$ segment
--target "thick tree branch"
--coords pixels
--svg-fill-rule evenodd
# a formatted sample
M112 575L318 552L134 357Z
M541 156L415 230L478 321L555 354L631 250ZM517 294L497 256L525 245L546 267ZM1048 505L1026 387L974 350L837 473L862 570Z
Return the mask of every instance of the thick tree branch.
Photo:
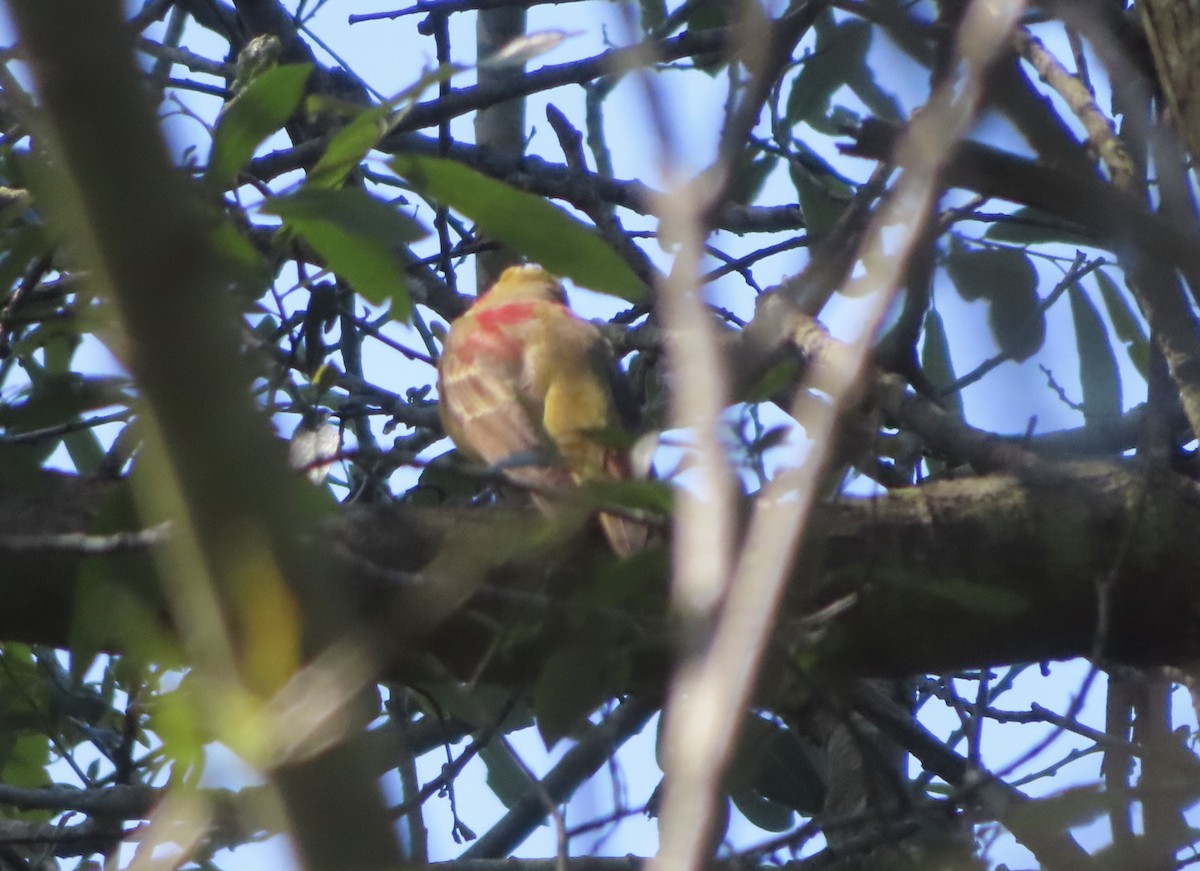
M1200 572L1200 553L1176 544L1200 539L1200 492L1194 482L1164 472L1146 478L1133 468L1103 462L1039 466L1037 470L930 484L875 499L849 499L818 509L808 562L792 569L797 576L814 571L821 582L817 597L787 602L780 623L784 639L813 646L825 668L864 676L946 671L990 664L1089 656L1098 651L1109 660L1143 665L1184 663L1200 655L1200 595L1193 581ZM466 614L481 611L501 620L532 619L576 608L547 593L529 594L531 582L551 590L579 589L606 559L602 542L576 539L556 547L514 553L515 521L539 526L541 521L496 510L417 509L396 505L348 510L330 523L317 541L296 542L343 563L349 579L339 583L338 594L356 601L364 623L390 622L426 633L418 645L461 673L472 674L491 643L490 635ZM6 570L0 577L0 639L69 647L85 556L78 553L23 555L6 548L6 536L86 530L116 485L50 474L40 486L22 491L6 486L0 496L0 555ZM522 680L535 673L551 642L535 640L489 659L486 673L496 680ZM639 653L634 683L661 690L668 656L666 640ZM653 613L629 613L631 639L663 630ZM414 626L413 605L433 597L441 616L437 633L426 620ZM400 677L411 673L411 649L394 657L389 668ZM808 618L818 604L844 602L834 617ZM1100 595L1107 595L1108 626L1100 630ZM115 633L106 643L119 650L124 640ZM129 556L89 557L100 562Z
M1200 248L1194 235L1163 217L1149 212L1143 203L1130 194L1113 189L1097 178L1077 175L976 143L963 142L944 172L947 186L964 188L980 194L1038 208L1095 234L1097 245L1120 250L1132 241L1146 256L1159 258L1176 265L1188 278L1200 276ZM900 128L875 120L868 120L854 135L854 144L841 147L844 153L881 160L888 160Z

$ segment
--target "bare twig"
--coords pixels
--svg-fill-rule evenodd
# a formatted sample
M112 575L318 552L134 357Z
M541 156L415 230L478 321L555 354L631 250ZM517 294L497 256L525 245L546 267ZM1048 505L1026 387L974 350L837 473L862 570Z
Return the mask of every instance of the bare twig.
M807 462L781 474L757 500L754 513L712 641L695 665L682 671L672 688L669 716L698 724L673 734L668 718L668 758L680 768L671 768L663 810L660 850L651 871L691 871L701 860L700 841L712 823L716 789L733 748L746 701L750 696L793 554L837 452L836 435L845 416L857 400L872 341L901 279L909 251L940 189L940 172L956 143L973 122L983 93L985 74L1008 41L1024 3L971 3L962 21L957 48L962 67L960 75L938 90L924 112L913 121L897 147L896 160L903 173L869 230L858 257L866 269L862 277L851 282L847 291L873 300L859 338L833 375L837 383L829 390L833 406L820 424L808 430L815 443ZM884 230L903 229L885 243Z

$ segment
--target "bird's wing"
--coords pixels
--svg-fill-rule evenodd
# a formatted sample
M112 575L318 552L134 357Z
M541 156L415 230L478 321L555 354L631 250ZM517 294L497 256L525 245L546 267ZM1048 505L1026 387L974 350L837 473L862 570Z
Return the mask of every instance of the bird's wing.
M439 364L440 409L447 432L458 446L490 466L500 467L515 483L537 489L567 486L571 480L565 468L556 464L553 447L542 426L542 400L524 385L523 349L526 338L520 324L485 318L481 320L468 312L449 337Z
M622 422L615 406L610 378L611 353L599 330L592 324L579 318L563 307L557 306L547 311L539 323L539 338L527 346L527 371L532 380L544 389L542 424L549 437L566 460L575 480L580 481L604 476L605 439L594 436L602 431L619 428Z
M548 374L543 416L544 428L566 460L573 480L578 483L601 480L627 480L633 477L628 447L618 443L626 420L619 407L614 388L616 365L610 348L597 327L563 309L557 322L550 321L555 340L547 350L545 365L554 367ZM650 530L645 524L617 514L601 511L599 518L604 533L615 553L625 556L643 549L649 542Z

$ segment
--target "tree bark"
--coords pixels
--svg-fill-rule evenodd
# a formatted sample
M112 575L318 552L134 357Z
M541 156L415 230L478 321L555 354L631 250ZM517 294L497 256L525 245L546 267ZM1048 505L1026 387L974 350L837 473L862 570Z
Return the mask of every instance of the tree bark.
M845 499L821 509L792 576L798 581L817 573L817 600L789 600L777 628L786 650L808 647L827 670L862 676L890 676L1081 656L1142 666L1182 664L1200 656L1200 550L1188 545L1200 539L1200 492L1194 482L1168 473L1145 475L1134 467L1103 463L1063 463L1031 472L938 482L868 499ZM295 542L342 566L337 594L352 599L363 622L388 642L388 670L404 678L419 651L431 652L460 674L474 673L495 639L477 617L555 624L562 613L586 608L560 595L590 583L613 559L597 535L551 535L540 516L499 510L425 509L394 505L350 508L328 520L319 539ZM85 579L105 578L110 590L138 597L156 614L155 584L145 581L150 545L109 536L86 536L101 509L122 485L47 473L37 486L0 487L0 639L68 647L75 638L73 616L79 606L94 607ZM640 607L624 614L636 660L632 681L643 692L660 685L668 673L670 644L664 614ZM553 642L535 631L527 641L490 653L484 675L509 682L534 675ZM120 650L129 643L115 622L100 646ZM665 559L642 583L666 589ZM645 561L625 569L647 571Z

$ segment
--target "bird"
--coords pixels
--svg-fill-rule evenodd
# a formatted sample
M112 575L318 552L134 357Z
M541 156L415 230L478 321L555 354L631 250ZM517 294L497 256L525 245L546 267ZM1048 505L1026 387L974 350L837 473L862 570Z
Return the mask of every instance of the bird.
M576 315L569 307L563 283L539 265L510 266L449 328L438 363L439 412L445 431L463 455L497 469L512 482L530 491L536 504L549 516L556 512L554 493L594 481L631 479L635 476L628 446L615 446L612 432L631 429L632 416L622 398L619 371L610 345L596 325ZM614 553L624 557L643 549L649 540L649 527L626 516L601 511L599 523Z

